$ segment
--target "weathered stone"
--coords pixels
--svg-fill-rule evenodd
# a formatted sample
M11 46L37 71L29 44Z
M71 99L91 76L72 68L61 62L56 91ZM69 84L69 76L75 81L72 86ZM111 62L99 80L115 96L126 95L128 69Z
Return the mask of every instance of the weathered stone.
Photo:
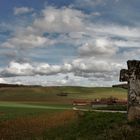
M132 106L129 108L128 119L129 121L136 120L140 119L140 108L136 106Z
M121 88L128 89L128 84L124 83L126 84L120 84L112 85L113 88Z
M120 72L120 79L121 83L123 81L127 81L128 83L128 120L132 121L130 120L140 119L140 61L136 60L129 60L127 61L128 69L129 70L122 69Z

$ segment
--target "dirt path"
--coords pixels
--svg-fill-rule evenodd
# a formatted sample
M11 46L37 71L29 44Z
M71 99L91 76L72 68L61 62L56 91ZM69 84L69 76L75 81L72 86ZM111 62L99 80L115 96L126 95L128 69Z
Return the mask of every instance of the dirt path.
M127 111L123 111L109 110L95 110L83 109L79 109L75 107L73 107L73 110L82 111L90 111L97 112L101 112L114 113L127 113Z

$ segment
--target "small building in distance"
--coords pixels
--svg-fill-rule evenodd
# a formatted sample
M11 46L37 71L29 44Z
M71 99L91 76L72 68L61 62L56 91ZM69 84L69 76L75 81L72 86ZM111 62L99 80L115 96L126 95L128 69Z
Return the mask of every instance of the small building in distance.
M85 100L74 100L73 103L74 106L85 106L90 105L90 102Z
M95 99L91 102L91 104L92 108L105 107L112 105L127 105L127 100L122 100L112 97L107 98Z

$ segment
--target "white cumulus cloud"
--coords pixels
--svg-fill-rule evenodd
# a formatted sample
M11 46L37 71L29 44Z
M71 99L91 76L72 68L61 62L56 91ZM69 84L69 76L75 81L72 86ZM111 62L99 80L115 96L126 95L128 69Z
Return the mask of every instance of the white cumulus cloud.
M45 7L47 8L42 11L42 17L35 20L33 24L34 27L40 29L41 31L52 32L57 32L62 33L76 31L80 31L84 29L85 28L84 23L84 17L85 19L87 15L85 15L82 11L74 9L64 7L59 9L54 7L50 7L52 6L48 7Z
M0 83L7 83L7 81L5 79L1 78L0 79Z
M8 77L13 76L21 76L25 75L23 76L29 75L33 75L33 67L28 63L20 63L12 61L13 62L10 62L9 66L4 69L5 70L1 71L1 75L4 75L5 77L8 76L6 77L10 76Z
M117 50L117 46L116 48L115 44L112 43L111 40L108 40L104 38L99 38L97 39L93 42L89 43L85 43L83 46L79 47L79 52L81 56L89 56L87 57L91 56L95 56L98 57L96 56L102 57L100 56L104 57L102 56L108 57L113 55L116 54Z

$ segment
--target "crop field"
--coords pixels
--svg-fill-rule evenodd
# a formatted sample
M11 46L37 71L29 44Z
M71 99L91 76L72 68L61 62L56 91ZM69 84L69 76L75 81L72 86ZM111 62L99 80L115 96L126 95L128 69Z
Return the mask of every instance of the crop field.
M0 89L0 139L7 140L25 139L53 140L57 139L56 135L61 135L53 131L60 128L70 131L68 135L74 135L75 138L77 133L71 132L72 124L77 132L78 122L82 123L81 120L85 113L78 111L73 111L73 106L72 104L74 100L86 100L91 101L96 98L113 97L120 99L127 99L127 92L125 89L106 87L86 88L88 87L5 87ZM126 119L126 115L122 114L115 115L120 116L120 121ZM64 139L62 135L59 140ZM96 112L91 114L94 114L96 118ZM116 117L114 121L118 121ZM65 136L65 140L66 138L68 136ZM100 113L102 114L104 115L104 113ZM107 116L110 114L106 114ZM101 120L103 119L101 116ZM65 94L65 96L62 95ZM114 115L116 114L111 114ZM82 129L81 132L82 134Z
M20 87L16 88L0 88L0 101L48 101L46 102L53 101L60 101L61 99L61 102L67 101L73 99L88 99L93 100L91 99L106 97L106 98L111 96L116 97L120 99L126 99L127 97L127 91L124 89L119 88L103 87L88 88L86 87L26 87ZM61 93L65 93L68 95L64 97L56 95Z
M126 99L127 95L127 91L125 89L106 87L98 87L94 88L80 87L16 87L3 87L5 88L0 88L0 119L7 119L24 116L30 116L38 114L41 114L45 112L49 113L58 112L66 110L72 110L72 103L74 100L81 99L87 100L91 101L96 98L111 97L109 96L115 97L121 99ZM68 95L66 96L57 96L62 93L66 93Z

